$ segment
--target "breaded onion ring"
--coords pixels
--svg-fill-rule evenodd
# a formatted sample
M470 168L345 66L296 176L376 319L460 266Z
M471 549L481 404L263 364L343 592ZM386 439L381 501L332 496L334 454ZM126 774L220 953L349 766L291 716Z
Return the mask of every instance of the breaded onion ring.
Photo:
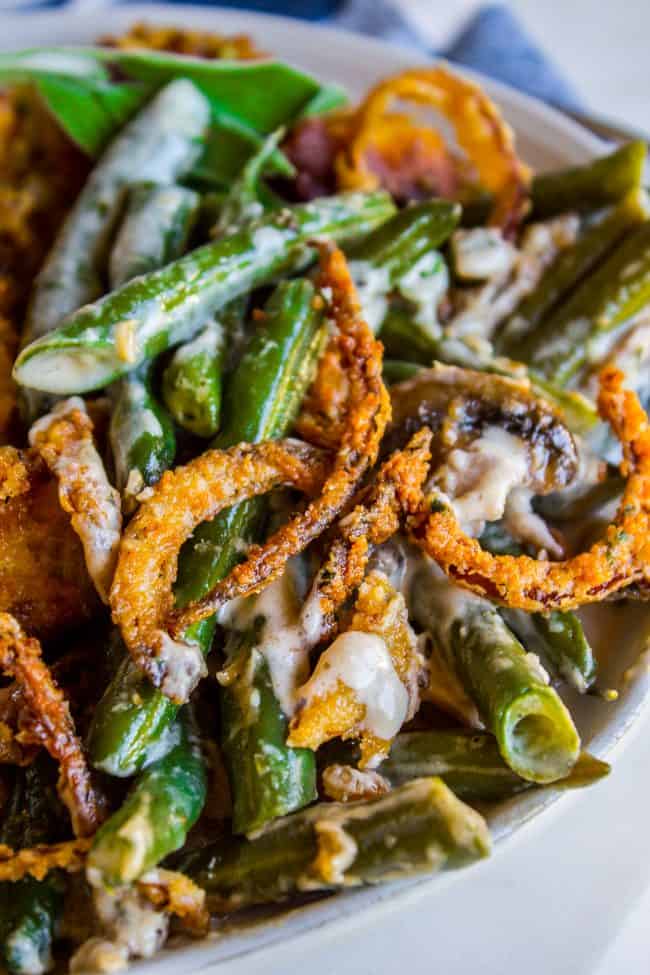
M320 495L301 513L274 533L264 545L251 547L247 560L237 566L204 597L171 614L169 622L172 634L178 636L188 626L210 616L233 598L258 592L280 575L288 559L302 551L330 525L353 496L361 479L376 461L381 440L390 415L390 400L382 379L382 346L375 339L363 318L344 255L340 250L322 245L319 284L324 291L331 291L331 306L338 329L333 339L345 372L348 392L344 427L331 473L323 485Z
M68 704L42 658L40 643L35 639L27 637L17 621L8 613L0 613L0 669L16 680L29 716L26 729L20 732L18 740L30 744L37 742L43 746L59 765L58 791L70 814L75 836L87 836L95 831L103 818L104 806L102 798L93 787L87 763L71 717Z
M426 136L427 129L413 119L410 128L404 124L405 116L390 111L394 102L408 102L428 106L442 113L453 125L458 142L475 168L480 186L495 195L495 204L489 222L508 231L515 229L527 208L530 172L515 153L513 133L494 104L477 84L452 72L442 64L431 68L415 68L381 82L372 89L358 108L348 118L334 119L337 131L347 129L344 147L335 160L340 188L370 190L378 188L380 178L370 165L373 149L377 153L386 142L383 131L387 126L404 147L403 155L407 155L412 145Z
M61 508L71 515L71 525L81 540L89 574L102 600L106 603L115 567L122 526L120 493L110 485L101 459L93 442L93 425L82 398L72 397L57 404L52 411L35 422L29 432L29 440L57 479Z
M292 486L311 494L321 487L326 475L324 456L318 449L298 441L284 440L252 445L244 444L225 450L210 450L185 465L164 473L159 482L147 491L138 510L126 529L122 542L110 597L113 618L135 662L164 693L176 700L184 701L204 671L203 658L196 644L170 639L164 623L175 604L171 587L176 579L179 549L198 525L213 518L223 509L252 497L262 495L279 486Z
M431 432L424 427L415 433L404 448L395 452L382 466L364 498L337 524L337 533L326 558L315 578L303 612L303 620L306 632L319 639L332 636L336 628L335 612L362 582L372 546L382 544L398 531L403 516L416 513L422 501L422 486L427 475L430 457Z
M598 405L601 416L610 423L623 448L621 471L627 482L616 517L602 538L587 551L565 561L553 562L521 556L495 556L482 549L478 541L463 533L453 512L448 508L424 512L412 519L410 527L412 537L438 564L448 577L462 586L501 604L531 612L574 609L584 604L603 600L606 596L634 582L647 583L650 578L650 424L636 394L623 388L624 375L612 366L601 371Z
M167 869L157 868L143 875L137 883L138 890L157 910L172 914L179 918L186 932L199 937L205 936L209 927L209 914L205 906L206 896L205 891L199 887L185 874Z
M87 853L92 843L92 837L79 838L54 844L44 844L14 852L11 848L4 846L0 847L0 881L15 882L29 875L40 881L52 870L62 869L70 873L77 872L83 869Z

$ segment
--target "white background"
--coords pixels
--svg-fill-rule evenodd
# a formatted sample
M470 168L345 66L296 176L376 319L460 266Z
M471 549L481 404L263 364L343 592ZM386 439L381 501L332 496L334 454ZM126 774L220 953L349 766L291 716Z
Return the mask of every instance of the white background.
M551 56L592 109L650 131L650 0L511 0L510 4L530 33ZM468 0L401 0L401 4L436 43L447 36L450 28L479 5Z

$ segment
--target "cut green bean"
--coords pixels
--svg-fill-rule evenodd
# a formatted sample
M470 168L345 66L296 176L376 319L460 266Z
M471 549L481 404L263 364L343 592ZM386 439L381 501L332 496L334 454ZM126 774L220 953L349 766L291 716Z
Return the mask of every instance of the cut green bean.
M230 379L225 394L224 413L225 423L214 446L224 448L243 441L255 442L285 435L293 422L314 372L325 334L321 315L313 306L314 288L308 281L298 280L279 285L267 306L264 324L251 338L242 360ZM115 776L129 776L142 767L156 751L161 737L177 711L176 706L147 680L127 656L96 708L89 739L89 750L94 766ZM176 592L177 604L183 605L210 590L240 560L242 541L254 533L263 508L257 500L228 508L211 522L199 527L181 552ZM193 636L205 653L209 650L215 626L214 620L206 620L193 629Z
M564 680L580 693L585 693L595 682L597 675L597 663L580 619L574 612L554 610L547 614L531 614L513 609L501 608L500 612L508 625L518 637L526 649L539 655L557 676ZM525 553L523 547L510 536L498 522L487 525L480 539L482 547L496 554L507 554L519 556Z
M589 211L618 202L631 191L642 188L644 184L646 155L646 144L639 140L627 144L607 155L581 166L535 175L532 186L532 219L543 219L572 210Z
M523 340L519 349L519 357L542 377L560 386L565 385L589 359L599 340L629 320L650 303L650 220L627 236L609 257L578 286L566 303Z
M287 746L288 722L276 698L266 660L256 648L256 636L264 620L257 618L254 627L247 633L231 632L226 645L227 670L234 676L221 690L221 743L231 785L233 832L249 834L271 821L303 807L317 798L315 756L309 749L295 749Z
M496 737L502 758L519 777L537 783L548 783L566 777L577 760L580 748L580 740L568 710L552 687L536 656L526 652L492 604L433 576L427 567L415 576L412 593L412 610L417 621L430 632L438 649L443 653L477 707L484 724Z
M227 349L238 337L232 334L234 326L244 318L245 299L239 298L231 302L216 319L208 323L195 338L178 347L164 373L162 388L165 403L178 424L198 436L206 438L214 437L218 430L221 410L222 376L226 363ZM211 229L212 237L221 237L258 219L278 202L269 198L271 193L262 186L261 178L266 168L271 167L281 133L280 131L268 137L248 162L222 202L216 223Z
M52 947L63 910L65 875L56 869L39 881L29 875L14 883L0 883L0 960L12 975L38 975L53 968ZM29 848L41 843L56 841L64 835L65 819L55 789L56 773L49 757L39 756L33 764L23 769L17 769L13 791L0 831L0 841L16 849Z
M205 765L191 721L188 709L183 708L169 732L172 737L172 745L163 757L153 762L139 777L121 807L101 826L94 839L87 861L87 875L94 886L119 886L132 883L167 856L184 845L188 832L199 817L206 798L207 782Z
M285 209L261 219L255 226L245 228L192 252L164 268L137 279L73 314L62 326L22 350L13 369L18 383L57 394L89 391L107 385L144 361L195 335L206 321L230 300L278 277L309 265L315 253L308 245L316 237L330 237L338 242L358 238L386 220L395 208L386 192L368 194L348 193Z
M523 299L503 327L496 339L495 348L498 354L518 359L522 339L539 326L553 310L587 274L591 272L625 235L648 219L649 215L646 192L636 190L624 198L600 219L587 228L573 245L562 250L543 275L535 289Z
M113 230L120 213L122 189L137 175L139 179L163 183L174 183L191 168L201 152L201 141L210 119L209 102L190 81L179 79L168 84L117 136L93 171L63 227L37 279L26 326L25 341L30 342L55 328L63 318L103 293L102 270Z
M487 855L490 850L489 832L483 818L453 795L439 778L426 778L413 781L376 800L349 804L323 803L273 823L251 839L225 839L185 858L180 865L206 891L211 908L226 911L258 904L278 902L306 890L332 890L343 887L380 883L387 879L464 866Z
M195 338L178 347L164 372L162 383L162 393L165 404L177 423L195 435L206 438L215 436L219 428L222 392L222 374L226 352L227 340L224 329L219 320L213 320L201 330Z
M501 758L496 739L488 733L455 730L430 730L402 733L392 742L390 754L381 764L378 771L394 788L417 778L439 776L458 797L470 803L482 801L500 801L511 797L533 786L513 772ZM586 753L582 753L567 778L553 784L565 788L593 784L609 773L611 766Z
M109 265L109 278L112 289L118 288L135 277L159 269L178 257L185 251L198 216L200 196L192 190L179 186L143 182L129 187L125 214L110 252Z
M508 625L519 638L527 649L537 654L550 665L554 672L580 693L585 694L593 685L597 676L597 664L580 619L572 612L553 611L548 614L529 614L519 610L503 609L501 612Z
M176 449L176 439L173 424L169 416L153 395L151 388L151 364L145 365L118 382L114 391L113 406L109 429L109 436L115 467L116 486L127 498L132 499L146 486L156 483L164 471L172 465Z

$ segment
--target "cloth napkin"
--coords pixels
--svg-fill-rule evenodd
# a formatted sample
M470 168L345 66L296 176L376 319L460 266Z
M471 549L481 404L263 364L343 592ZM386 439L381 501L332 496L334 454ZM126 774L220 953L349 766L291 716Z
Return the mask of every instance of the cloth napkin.
M514 13L504 4L479 5L471 0L447 0L444 6L435 4L430 0L242 0L216 0L216 5L252 9L304 17L406 46L425 54L438 54L462 66L477 70L493 78L562 108L576 109L581 105L578 96L549 58L530 37ZM0 0L0 10L15 12L72 5L76 10L98 5L97 0ZM126 5L129 0L115 0ZM183 0L177 0L182 11ZM179 23L183 16L179 10Z

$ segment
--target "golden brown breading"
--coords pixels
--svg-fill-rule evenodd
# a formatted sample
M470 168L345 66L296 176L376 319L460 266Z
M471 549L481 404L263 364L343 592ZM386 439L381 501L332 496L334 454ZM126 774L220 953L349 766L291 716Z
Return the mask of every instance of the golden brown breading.
M318 608L322 618L322 636L332 636L335 628L335 612L362 581L371 551L371 546L383 543L398 531L403 515L416 513L422 501L422 486L428 471L430 456L431 432L423 426L403 449L395 452L382 466L362 499L336 526L337 533L325 560L314 581L310 597L318 601Z
M38 457L29 451L18 451L12 447L1 447L0 452L0 579L0 611L12 612L30 633L42 638L51 638L64 630L90 619L97 606L97 600L86 570L82 547L59 503L56 483Z
M94 832L102 820L105 809L103 798L93 786L81 744L77 736L67 701L42 658L40 645L37 639L27 637L17 621L9 614L0 612L0 667L5 675L15 679L21 704L19 722L21 729L18 738L21 743L42 745L59 765L58 792L70 815L75 836L87 836Z
M81 541L89 574L102 600L106 604L115 568L122 527L121 499L118 491L110 485L103 463L94 443L92 421L81 398L76 396L60 402L47 414L36 421L30 429L29 440L57 480L59 501L63 510L71 516L70 522Z
M241 34L231 36L166 26L154 26L141 21L131 27L126 33L117 37L106 36L99 42L105 46L128 50L137 49L148 49L172 52L183 55L211 59L225 59L246 60L259 58L263 56L249 36Z
M324 456L318 449L295 440L273 441L255 445L243 444L226 451L212 450L200 455L184 466L165 472L157 484L148 489L140 507L124 533L110 597L113 617L135 662L150 678L154 684L174 698L179 692L169 674L180 662L185 649L190 653L190 645L171 642L164 628L173 605L172 585L176 577L179 549L197 526L215 517L221 510L250 497L262 495L281 485L291 485L310 494L322 486L326 470ZM175 659L167 659L170 649Z
M39 880L43 879L51 870L62 869L68 872L76 872L83 869L87 853L93 839L84 837L55 844L45 844L15 852L7 846L0 846L0 881L16 882L29 874Z
M624 388L624 374L612 367L605 367L600 376L599 409L602 417L610 423L623 448L622 474L627 480L616 518L608 527L604 537L589 549L567 560L555 562L523 556L493 555L482 548L477 540L466 535L461 529L451 508L423 512L414 518L411 526L413 538L438 564L453 581L495 602L532 612L575 609L584 604L601 601L608 595L637 581L646 584L650 581L650 421L636 394Z

